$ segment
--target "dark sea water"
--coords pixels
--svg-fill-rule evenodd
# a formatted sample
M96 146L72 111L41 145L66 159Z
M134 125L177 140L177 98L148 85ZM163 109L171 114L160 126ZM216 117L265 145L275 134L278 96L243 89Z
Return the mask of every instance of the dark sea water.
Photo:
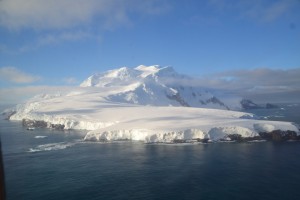
M269 142L235 143L221 143L185 145L181 144L171 145L151 145L137 142L99 143L82 142L85 132L74 131L66 132L43 129L37 129L33 131L28 131L20 123L1 120L0 127L5 173L7 200L54 200L59 199L82 200L89 200L102 199L106 200L119 199L228 199L264 199L268 200L285 199L300 199L300 142L285 142L279 143ZM290 104L276 109L254 111L257 115L274 120L288 120L299 123L300 106Z

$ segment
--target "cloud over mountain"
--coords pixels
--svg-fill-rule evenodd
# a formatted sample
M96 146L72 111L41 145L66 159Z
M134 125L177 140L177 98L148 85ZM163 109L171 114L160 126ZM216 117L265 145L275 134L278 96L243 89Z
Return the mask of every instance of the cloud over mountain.
M32 83L37 81L41 79L39 76L32 75L24 72L14 67L3 67L1 68L0 69L0 78L9 82L22 84L23 83Z
M176 79L165 76L166 77L160 77L160 81L164 84L169 85L180 85L187 88L192 87L200 87L217 93L222 90L222 94L234 95L264 103L267 102L297 102L300 98L300 68L290 69L284 70L280 69L260 68L256 69L242 70L235 70L227 71L211 74L206 74L201 77L178 78ZM0 89L1 102L3 103L16 102L37 94L42 93L46 90L49 91L66 91L71 87L61 86L40 85L38 86L14 87ZM8 81L14 83L32 83L41 79L39 76L31 75L16 68L12 67L2 67L0 70L0 76L2 80ZM72 77L64 78L62 84L77 84L79 81ZM104 80L102 80L101 84L105 84Z
M260 101L288 101L300 99L300 78L300 68L290 69L282 70L284 69L256 68L258 69L242 70L235 70L227 71L219 73L212 74L209 76L203 77L198 80L198 84L202 85L209 88L221 90L236 94L244 97L256 99Z

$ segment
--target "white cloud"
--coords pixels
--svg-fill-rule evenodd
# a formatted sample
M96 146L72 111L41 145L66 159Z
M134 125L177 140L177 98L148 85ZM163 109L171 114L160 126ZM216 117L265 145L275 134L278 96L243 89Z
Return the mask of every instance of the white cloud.
M290 0L286 0L284 1L280 1L273 4L265 10L265 11L263 16L265 21L272 21L280 17L289 11L289 9L294 3L295 2Z
M164 1L154 0L141 1L139 0L126 0L128 1L120 0L50 0L2 0L0 3L0 25L12 29L28 28L43 29L62 29L85 25L89 25L93 20L97 20L99 22L99 26L106 28L112 28L116 26L130 24L130 13L149 14L151 15L161 13L168 9L167 5Z
M49 0L0 0L0 26L9 31L27 31L29 40L22 40L15 48L4 43L0 45L0 52L8 54L17 54L36 50L44 46L60 44L64 42L73 42L85 40L93 40L97 42L102 42L101 33L106 30L113 30L121 27L133 25L135 21L146 16L151 16L163 14L169 10L168 0L148 0L146 1L134 0ZM30 38L30 33L32 37Z
M94 38L98 38L91 33L86 31L64 31L64 32L52 34L49 34L42 36L39 37L36 43L36 47L47 45L57 44L61 42L68 41L76 41Z
M257 68L259 69L247 70L239 70L231 71L220 73L217 76L221 79L223 79L227 77L232 77L228 82L240 84L239 88L240 87L242 86L246 88L251 86L252 85L257 86L261 86L277 88L299 88L300 90L300 68L284 70L280 69L279 69Z
M14 83L32 83L37 81L41 79L39 76L32 75L24 72L14 67L3 67L1 68L0 69L0 77L3 81L4 80Z
M244 70L235 70L206 75L201 77L195 78L186 79L182 81L176 80L176 84L195 87L201 87L205 89L219 93L232 95L236 95L244 98L248 98L262 102L293 102L300 102L300 68L283 70L284 69L256 68L258 69ZM166 83L174 83L174 80L165 80Z
M78 84L78 80L76 78L72 77L66 77L68 78L64 78L63 81L64 82L68 84Z
M44 28L64 28L68 27L73 26L79 23L87 22L91 19L92 15L96 13L96 5L98 4L96 0L32 0L22 1L24 0L2 0L0 3L0 13L2 13L0 19L1 19L0 23L4 26L11 28L21 28L25 27Z
M262 22L271 22L278 19L291 11L296 4L298 0L287 0L271 1L267 1L267 3L261 0L259 1L254 1L257 3L250 4L246 4L245 11L245 16L248 17L258 20Z
M27 86L23 87L19 87L5 88L0 88L0 105L3 104L16 104L21 103L34 96L40 94L44 94L46 90L47 95L48 94L64 93L71 90L74 87L58 86Z
M284 70L280 70L264 68L258 68L260 69L246 70L238 70L212 74L201 77L188 80L184 80L184 82L180 82L176 79L176 84L182 84L186 86L190 86L206 88L206 89L231 95L237 95L242 97L251 99L255 101L264 103L269 102L273 103L280 102L299 102L300 98L300 68ZM19 103L37 94L48 93L64 93L78 87L58 86L49 86L30 86L22 87L0 88L0 104L8 104ZM74 77L64 78L64 81L72 84L79 83ZM165 80L166 82L171 80Z
M14 49L15 48L9 48L5 45L0 45L0 53L11 54L17 54L21 53L28 52L39 49L41 47L52 45L57 45L61 44L65 42L74 42L88 40L93 40L97 42L101 42L101 36L92 33L88 31L79 30L75 30L71 31L72 30L68 31L54 32L49 31L48 33L44 34L40 34L37 38L30 42L26 41L20 46Z
M276 20L280 18L286 14L288 14L293 10L297 10L297 6L300 5L298 0L279 0L275 1L269 0L262 0L248 1L246 0L238 1L216 0L208 0L210 6L211 6L219 13L225 12L230 13L234 13L237 18L244 19L253 19L260 22L271 22Z
M229 71L216 74L210 76L210 78L202 78L202 84L209 88L226 91L229 93L233 93L242 96L242 97L255 99L261 101L270 101L274 102L285 101L299 101L300 97L300 78L300 68L283 70L279 69L257 68L259 69L247 70L241 70Z

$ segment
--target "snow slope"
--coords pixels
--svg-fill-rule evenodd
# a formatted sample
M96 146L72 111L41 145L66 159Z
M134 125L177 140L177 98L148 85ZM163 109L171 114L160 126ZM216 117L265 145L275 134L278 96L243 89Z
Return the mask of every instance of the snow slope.
M255 137L261 132L270 132L279 129L284 131L289 130L299 133L297 128L292 123L256 120L252 114L227 110L233 107L239 107L239 100L234 104L229 104L203 89L182 84L189 81L190 77L178 74L170 67L148 66L139 66L133 69L125 67L89 77L81 85L64 94L44 94L36 96L25 103L17 106L14 114L10 116L10 120L24 120L41 121L49 127L56 125L64 129L85 129L91 131L85 136L85 140L107 141L112 140L137 140L147 142L173 142L177 140L184 140L207 139L214 141L222 139L229 139L227 135L238 134L244 137Z
M133 69L131 68L123 67L119 69L111 70L100 74L96 74L90 77L79 86L84 87L94 87L101 91L109 89L115 90L115 88L119 88L118 92L106 96L106 99L112 101L117 102L130 103L142 105L165 106L176 106L197 107L206 108L231 109L240 109L241 107L240 103L241 99L239 98L235 98L228 101L230 99L223 97L219 98L212 93L205 90L203 88L192 86L191 83L192 78L187 76L178 74L172 67L149 66L149 67L141 65Z

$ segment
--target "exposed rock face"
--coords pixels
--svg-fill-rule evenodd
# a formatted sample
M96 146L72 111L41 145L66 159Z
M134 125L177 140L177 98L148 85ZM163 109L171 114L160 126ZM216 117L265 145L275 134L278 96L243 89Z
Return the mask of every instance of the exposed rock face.
M240 102L242 107L242 108L247 110L248 109L255 109L264 108L256 104L250 100L246 99L244 99Z
M270 103L266 103L265 105L259 105L248 99L244 99L240 102L242 107L242 108L246 110L253 109L271 109L278 108L278 106Z
M207 138L202 139L198 138L194 139L177 139L173 140L173 143L192 143L197 142L204 143L208 143L209 139Z
M298 137L296 132L287 130L288 131L275 130L274 131L268 132L263 132L259 133L260 137L267 140L275 141L279 141L296 140L300 140L300 136L299 135Z
M23 119L22 122L23 126L27 127L42 128L47 128L48 126L48 124L46 122L42 121L31 120L27 119Z
M228 106L227 106L217 98L215 97L213 97L211 98L206 101L206 103L210 103L217 104L221 106L226 107L227 110L230 110Z
M3 112L2 115L3 115L5 120L10 120L10 117L15 114L16 114L16 111L13 111L9 112Z
M64 130L65 126L66 125L56 124L52 124L51 123L50 128L58 130Z
M29 128L52 128L58 130L64 130L65 126L66 125L56 124L50 124L44 121L33 120L27 119L23 119L22 121L22 125Z
M179 93L175 93L177 94L170 96L172 95L166 95L169 99L177 101L181 106L190 107L190 105L184 101L184 100L180 95Z
M291 140L297 141L296 140L300 141L300 136L297 136L297 132L287 130L289 131L273 130L275 131L267 132L263 132L259 133L259 136L249 137L242 137L242 135L238 134L229 134L228 133L227 138L222 139L219 141L227 141L246 142L260 140L265 140L270 141L279 142ZM173 143L190 143L195 142L208 143L209 141L208 137L204 139L192 139L194 140L177 139L173 140Z
M251 137L243 137L239 134L230 134L227 136L231 141L244 142L256 140L263 140L279 142L281 141L296 140L300 140L300 136L298 136L296 132L287 130L288 131L275 130L274 131L268 132L261 132L260 131L259 136Z
M246 142L256 140L261 140L263 139L259 136L251 137L243 137L239 134L231 134L226 137L230 138L231 141L244 142Z

